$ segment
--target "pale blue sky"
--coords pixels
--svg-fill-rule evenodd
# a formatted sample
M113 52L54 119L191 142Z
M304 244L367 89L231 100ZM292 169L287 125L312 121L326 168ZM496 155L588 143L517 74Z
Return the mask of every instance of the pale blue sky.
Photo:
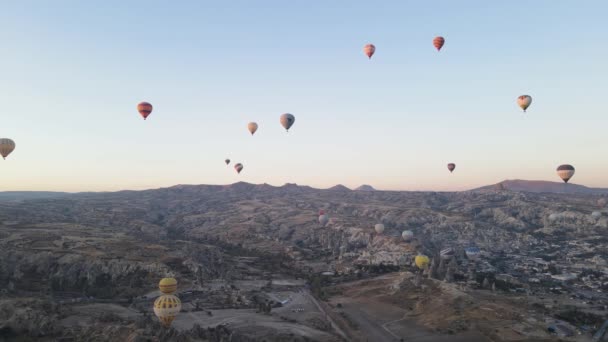
M339 183L354 187L366 182L380 189L457 190L493 183L509 178L557 180L556 165L569 162L578 169L572 183L608 187L608 106L605 99L608 95L607 3L603 1L282 1L0 1L0 137L10 137L18 143L15 152L0 164L0 190L59 190L68 191L138 189L184 184L223 184L241 181L279 185L289 181L323 188ZM134 110L139 101L149 101L156 107L146 122ZM296 115L296 122L288 135L279 124L279 116L286 111ZM528 93L535 99L525 116L516 105L516 97ZM246 166L240 176L222 161L227 157ZM447 40L440 54L432 47L432 38L442 34ZM378 48L370 62L362 51L362 46L371 42ZM261 127L253 138L246 132L247 121L257 121ZM446 169L447 162L458 164L452 175Z

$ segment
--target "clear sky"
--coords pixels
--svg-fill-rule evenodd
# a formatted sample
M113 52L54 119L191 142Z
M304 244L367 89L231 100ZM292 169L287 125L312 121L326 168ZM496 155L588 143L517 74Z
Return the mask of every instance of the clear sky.
M556 180L555 167L570 162L577 170L572 182L592 186L608 187L608 54L607 1L440 1L260 1L0 1L0 136L14 139L18 147L6 161L0 160L0 190L50 190L69 191L139 189L185 184L225 184L240 181L278 185L291 182L325 188L339 183L352 187L365 183L380 189L427 190L461 190L514 178ZM145 122L134 109L139 101L152 102L155 110ZM289 134L278 123L283 112L293 113L297 120ZM520 94L530 94L534 100L526 115L515 104ZM440 34L447 39L441 53L434 50L431 39ZM240 175L224 164L225 157L245 165ZM370 61L361 50L366 43L376 44L376 53ZM261 127L253 138L246 130L247 122L256 120ZM458 164L452 175L446 169L447 162Z

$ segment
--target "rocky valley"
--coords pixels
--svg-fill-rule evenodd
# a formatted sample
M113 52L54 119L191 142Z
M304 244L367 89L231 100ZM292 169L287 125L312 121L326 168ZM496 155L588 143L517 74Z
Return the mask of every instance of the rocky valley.
M226 186L182 185L154 190L105 193L44 193L41 197L0 195L0 340L17 341L471 341L537 341L558 339L584 341L601 338L603 323L608 317L608 216L597 205L598 193L564 194L518 192L494 187L458 193L376 191L368 185L356 192L340 186L325 190L290 184L281 187L238 183ZM182 310L169 329L160 326L152 310L160 277L176 277ZM412 262L417 254L429 255L431 263L423 273ZM473 245L481 250L479 260L468 259L464 249ZM455 256L448 260L440 257L440 250L450 247ZM319 209L328 214L329 222L322 226L318 220ZM403 230L412 230L414 238L406 242L401 236ZM385 224L381 235L373 230L376 223Z

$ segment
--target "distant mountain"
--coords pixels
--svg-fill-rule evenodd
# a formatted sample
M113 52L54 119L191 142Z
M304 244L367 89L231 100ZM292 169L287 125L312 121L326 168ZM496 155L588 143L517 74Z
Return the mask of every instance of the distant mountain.
M504 186L504 190L541 193L567 193L590 194L597 194L608 193L608 189L604 188L590 188L582 185L574 184L566 184L562 182L556 182L533 180L518 180L506 180L499 183L474 189L471 191L497 190Z
M326 190L337 191L351 191L351 189L350 189L345 186L341 184L338 184Z
M44 199L61 197L66 196L71 194L69 193L61 192L39 191L8 191L4 192L0 192L0 200L19 200L40 199Z
M369 185L364 184L354 189L356 191L376 191L376 189Z

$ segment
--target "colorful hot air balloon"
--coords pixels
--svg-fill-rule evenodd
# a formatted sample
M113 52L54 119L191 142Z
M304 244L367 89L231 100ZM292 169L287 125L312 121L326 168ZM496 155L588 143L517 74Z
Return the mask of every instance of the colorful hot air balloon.
M417 255L415 258L415 263L418 268L422 270L427 268L428 265L430 261L428 257L425 255Z
M15 142L13 140L6 138L0 138L0 155L4 158L2 159L6 159L7 156L13 152L16 146Z
M522 95L518 97L517 102L518 106L523 109L524 113L525 113L527 109L530 105L532 101L532 100L531 96L527 95Z
M433 44L437 51L440 51L445 42L445 40L443 37L439 36L438 36L433 39Z
M252 136L256 132L258 128L258 124L254 122L249 122L247 128L248 126L248 129Z
M226 166L227 165L231 164L230 163L230 159L225 159Z
M154 313L160 319L162 326L169 327L181 309L181 301L173 294L177 289L177 282L175 278L162 278L159 283L159 289L163 294L156 299L154 303Z
M562 165L560 165L556 170L559 177L566 183L571 179L575 172L575 168L572 165L566 164Z
M448 247L443 249L440 251L440 258L446 260L448 260L455 256L455 252L452 247Z
M280 115L280 122L282 126L287 130L285 131L289 131L290 127L294 124L295 120L295 117L291 114L287 113Z
M153 107L150 103L146 102L142 102L137 105L137 109L141 116L146 120L146 119L151 113L153 109Z
M404 241L408 242L412 240L414 235L412 231L408 230L404 230L402 233L402 237Z
M456 166L456 164L452 163L448 163L447 166L448 170L452 173L454 170Z
M240 174L241 170L242 172L243 166L241 163L236 163L234 167L238 174L239 173Z
M321 226L325 227L329 221L329 217L327 215L323 214L321 214L318 219Z
M481 250L477 247L469 247L465 248L465 253L468 259L472 260L476 260L479 259L481 252Z
M377 234L382 234L385 229L385 226L383 224L379 223L380 224L376 224L374 228Z
M160 280L159 285L159 290L164 294L170 294L174 293L177 289L177 282L175 278L164 278Z
M371 58L375 52L375 46L372 44L366 44L363 49L364 52L368 57L370 60Z

